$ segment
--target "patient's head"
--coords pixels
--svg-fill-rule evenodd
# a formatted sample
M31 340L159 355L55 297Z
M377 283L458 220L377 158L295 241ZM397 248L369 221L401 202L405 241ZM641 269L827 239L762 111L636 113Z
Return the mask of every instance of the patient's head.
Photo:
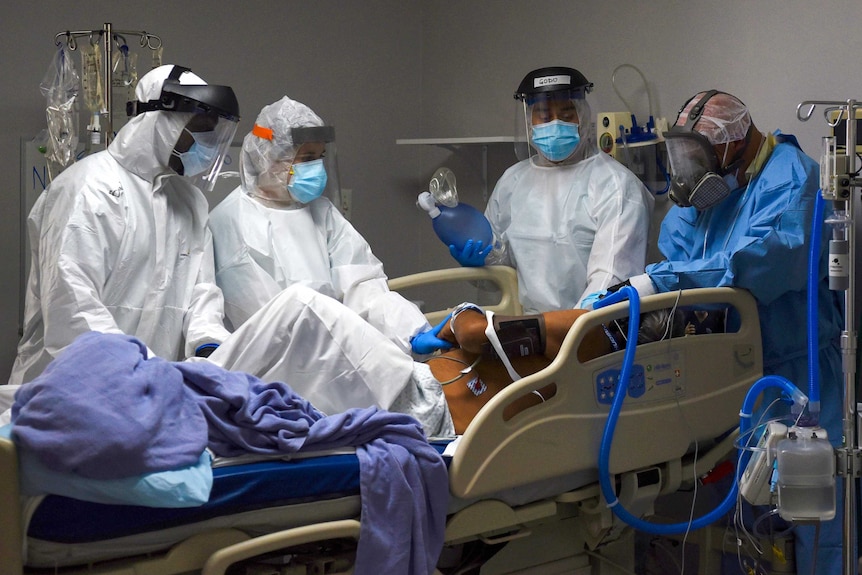
M685 331L684 319L684 315L679 309L674 309L672 314L670 309L663 309L641 314L638 336L638 343L641 344L684 335Z

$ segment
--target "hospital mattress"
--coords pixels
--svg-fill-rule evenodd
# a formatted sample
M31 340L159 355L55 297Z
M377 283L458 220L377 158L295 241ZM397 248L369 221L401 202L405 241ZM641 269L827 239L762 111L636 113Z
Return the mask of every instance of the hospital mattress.
M359 516L359 463L355 454L340 454L286 461L271 460L235 465L218 466L213 469L213 486L209 501L198 507L170 509L94 503L56 495L32 499L33 510L26 522L28 542L28 565L36 567L66 566L155 551L171 546L192 533L217 527L239 527L256 535L307 523L312 516L315 522Z

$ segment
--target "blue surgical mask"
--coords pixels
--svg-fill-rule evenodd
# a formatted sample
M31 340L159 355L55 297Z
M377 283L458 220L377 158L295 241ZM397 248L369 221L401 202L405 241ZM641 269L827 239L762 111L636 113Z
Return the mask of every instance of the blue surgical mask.
M578 124L557 120L532 126L532 143L548 160L555 162L561 161L569 157L574 151L580 141Z
M195 140L186 152L178 152L176 149L172 150L172 155L177 156L183 164L183 176L192 177L200 174L206 171L213 163L218 154L218 149L216 140L217 136L215 132L192 132L186 129L185 130Z
M293 174L287 185L288 190L291 196L300 203L308 203L316 199L321 196L326 186L327 180L327 175L324 164L323 158L315 160L294 164L292 168Z

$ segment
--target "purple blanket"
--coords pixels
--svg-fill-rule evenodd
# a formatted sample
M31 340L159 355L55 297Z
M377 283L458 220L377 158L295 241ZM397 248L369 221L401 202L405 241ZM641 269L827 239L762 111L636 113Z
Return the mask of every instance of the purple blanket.
M392 573L422 575L433 573L443 543L448 497L448 475L440 454L428 444L421 426L411 417L374 408L353 409L326 417L284 383L266 383L248 374L227 371L208 362L174 363L183 374L189 388L196 393L208 423L210 448L218 455L231 456L250 452L268 454L317 451L346 446L356 446L360 467L362 518L355 573Z
M44 465L53 470L95 479L116 479L195 465L207 445L206 422L182 376L169 362L157 358L145 361L146 349L140 341L130 336L90 332L81 335L35 379L18 389L11 409L17 443L37 456Z
M227 371L208 362L166 362L157 358L145 361L146 348L135 338L93 332L80 336L38 379L20 388L13 411L16 435L27 437L28 447L40 453L49 468L59 461L61 466L92 470L116 452L120 463L110 466L114 477L128 465L126 476L137 475L154 460L165 462L164 453L183 453L197 449L196 456L203 450L203 436L208 435L207 446L218 455L230 456L248 453L269 454L308 452L348 446L356 447L360 466L362 518L355 573L432 574L442 547L448 499L448 475L441 456L426 440L421 426L411 417L374 408L353 409L326 417L284 383L265 383L249 374ZM57 412L72 412L80 430L74 435L74 448L69 450L68 417L58 417ZM155 429L142 434L140 421L150 422ZM129 449L123 441L132 441L136 449Z

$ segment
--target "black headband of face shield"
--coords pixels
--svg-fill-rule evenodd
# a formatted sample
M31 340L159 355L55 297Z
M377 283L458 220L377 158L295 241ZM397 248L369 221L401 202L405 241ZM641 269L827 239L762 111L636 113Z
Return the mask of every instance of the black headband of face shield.
M146 102L133 101L127 102L127 115L131 117L149 111L189 112L196 114L208 114L218 116L233 121L240 121L239 108L237 99L231 87L216 85L184 85L180 83L179 79L182 74L192 70L175 64L164 84L159 99Z
M313 142L331 143L335 141L334 126L312 126L310 127L297 127L291 129L291 138L294 145Z

